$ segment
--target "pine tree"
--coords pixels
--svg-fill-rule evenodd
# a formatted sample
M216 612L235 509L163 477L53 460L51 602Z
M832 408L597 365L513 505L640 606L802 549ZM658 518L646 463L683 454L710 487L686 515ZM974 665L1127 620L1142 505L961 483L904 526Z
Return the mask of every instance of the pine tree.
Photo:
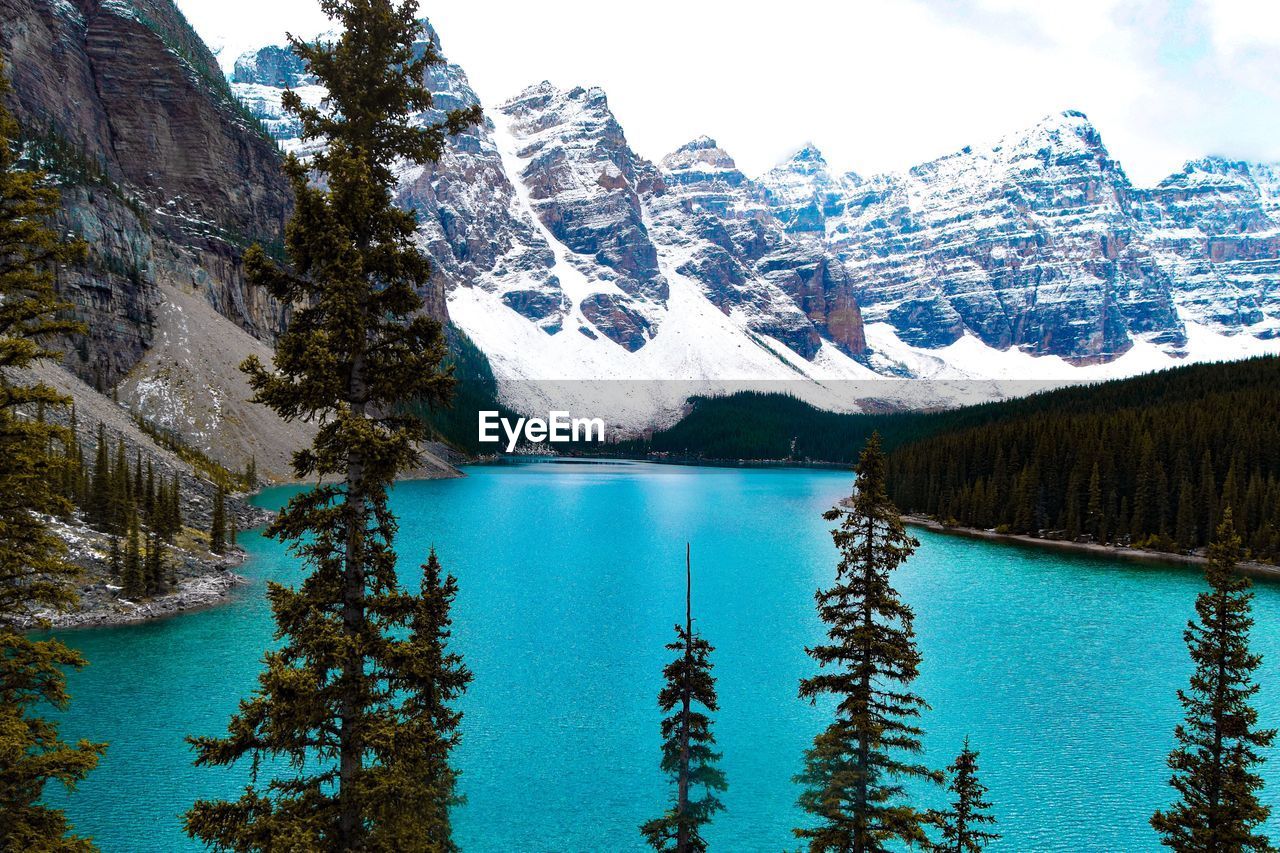
M180 476L176 470L172 478L169 494L170 502L168 524L169 536L170 540L183 529L184 523L181 506Z
M214 553L220 555L226 553L225 528L226 524L225 515L225 488L220 482L216 488L213 502L210 535L210 550Z
M126 598L135 600L144 597L147 593L145 566L142 559L140 536L136 515L131 515L126 525L127 530L122 579L123 592Z
M130 480L125 446L122 438L118 439L114 464L111 468L109 476L110 489L109 508L109 529L113 532L124 532L127 528L131 511L130 488Z
M1157 811L1150 821L1164 845L1180 853L1236 853L1274 851L1268 839L1258 831L1271 811L1257 799L1263 780L1254 768L1264 760L1258 752L1272 745L1276 731L1257 728L1257 712L1250 702L1260 687L1252 678L1262 659L1249 650L1248 635L1252 625L1250 581L1234 570L1243 553L1228 506L1210 548L1206 576L1210 589L1200 594L1195 604L1199 622L1191 620L1184 635L1196 668L1188 689L1177 692L1185 712L1185 721L1174 729L1178 745L1167 759L1173 774L1170 783L1180 797L1168 811Z
M163 546L158 533L152 532L147 535L146 542L146 554L143 572L147 595L157 595L163 593L165 589Z
M144 499L144 486L141 451L141 448L135 448L135 455L132 486L130 496L132 500L135 504L141 504Z
M690 552L686 544L686 619L684 625L675 625L676 640L666 647L678 656L664 668L665 685L659 694L659 707L667 716L661 723L663 743L661 768L671 779L675 789L675 803L663 815L641 825L641 833L655 850L676 853L703 853L708 847L701 834L702 829L723 806L716 794L727 789L725 774L716 765L721 755L714 750L715 740L708 715L694 708L695 703L710 712L719 710L709 654L715 649L692 629ZM702 797L693 799L694 788L701 788Z
M64 448L64 464L61 471L62 477L62 495L66 500L69 508L78 503L80 498L79 491L79 482L81 475L82 452L78 435L78 419L74 403L70 409L69 423Z
M91 493L89 515L93 524L103 530L108 530L111 517L111 492L110 461L104 424L100 421L97 428L95 459L91 483Z
M818 825L795 830L798 837L808 839L810 852L879 853L900 842L910 844L926 841L924 826L928 817L908 803L903 783L911 779L941 782L941 775L912 760L922 751L919 717L928 704L908 689L921 664L913 633L913 612L892 586L889 574L909 558L920 543L907 533L896 508L886 494L885 463L878 434L872 435L859 459L855 489L847 510L837 507L825 513L826 520L840 522L831 534L841 556L834 587L816 593L819 614L828 627L829 644L806 649L824 671L801 682L800 697L814 701L825 693L839 698L835 721L816 738L797 781L805 787L799 805L818 819Z
M1096 543L1105 544L1107 540L1107 525L1105 516L1101 475L1097 461L1092 468L1088 488L1087 519L1087 528Z
M143 487L143 509L149 525L153 528L157 528L156 509L156 485L152 460L147 460L145 483Z
M43 801L50 782L72 788L94 768L106 745L83 740L73 745L61 740L57 723L45 716L50 709L65 710L70 703L65 672L86 665L82 656L55 639L34 640L20 632L19 618L35 609L65 607L76 600L69 583L77 571L66 559L64 543L48 529L41 516L67 514L71 509L57 482L61 463L49 452L52 445L69 445L72 436L64 429L30 416L39 406L62 407L70 402L47 385L22 381L17 371L60 354L50 348L51 338L83 332L83 326L62 318L72 307L56 297L55 276L59 266L82 256L83 246L63 241L46 223L58 212L58 193L46 187L43 173L19 170L13 145L19 127L3 105L10 95L9 83L0 74L0 850L88 851L95 849L89 841L73 836L64 813Z
M1202 457L1201 464L1199 492L1199 515L1198 526L1201 537L1201 541L1207 544L1218 525L1218 495L1213 465L1210 452L1206 450Z
M1196 525L1196 508L1194 492L1190 479L1184 478L1180 486L1175 537L1179 546L1188 551L1195 546L1198 540Z
M396 771L411 777L401 784L419 789L421 798L416 810L405 810L397 803L387 803L372 814L383 850L420 849L453 853L458 849L452 841L450 807L462 801L456 791L458 773L449 762L450 753L459 741L462 713L451 707L466 690L473 677L458 654L447 648L451 635L451 609L457 593L457 580L451 575L445 576L433 547L423 568L419 596L405 596L413 612L406 658L401 667L401 682L407 693L404 724L397 729L398 748Z
M437 814L418 805L431 799L439 781L419 772L421 757L410 745L424 734L414 695L397 689L412 674L412 640L400 632L419 612L399 589L392 540L396 527L386 493L398 474L415 464L426 427L405 411L409 403L445 404L453 389L452 375L441 366L447 350L441 324L420 311L431 268L417 247L415 217L392 202L398 165L437 162L448 136L479 120L479 108L450 112L441 124L423 126L414 119L433 105L423 74L441 60L430 41L423 45L414 1L324 0L322 7L343 33L332 42L291 46L330 96L321 107L306 106L295 93L285 92L284 108L299 118L302 139L325 144L306 164L292 157L285 164L297 202L285 237L289 268L278 266L258 247L245 256L249 278L295 310L275 353L273 371L251 358L244 366L257 400L286 419L315 420L319 425L313 445L294 456L295 476L320 481L314 489L294 497L267 529L308 562L311 571L297 589L274 585L268 592L282 645L267 654L258 689L231 721L226 738L194 738L198 764L220 765L284 755L295 765L287 778L253 785L236 801L199 801L186 815L186 831L207 844L231 850L253 850L263 838L288 838L299 848L339 850L429 850L445 846Z
M925 849L933 853L980 853L990 843L1002 837L989 829L997 820L987 812L992 805L985 799L988 790L978 779L977 751L971 750L968 738L966 738L961 752L948 770L950 777L949 790L954 796L949 809L932 815L940 830L941 841L927 843Z

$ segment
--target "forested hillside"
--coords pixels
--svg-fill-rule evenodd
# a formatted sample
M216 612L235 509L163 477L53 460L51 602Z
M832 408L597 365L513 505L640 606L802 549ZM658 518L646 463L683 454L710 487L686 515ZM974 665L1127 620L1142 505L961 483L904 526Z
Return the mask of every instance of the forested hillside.
M1225 507L1231 507L1245 543L1258 558L1276 559L1280 548L1280 359L1269 357L1228 364L1200 365L1091 387L1062 390L993 410L1001 414L985 424L943 433L898 447L889 459L891 492L900 507L968 526L1141 545L1170 550L1188 550L1206 545Z

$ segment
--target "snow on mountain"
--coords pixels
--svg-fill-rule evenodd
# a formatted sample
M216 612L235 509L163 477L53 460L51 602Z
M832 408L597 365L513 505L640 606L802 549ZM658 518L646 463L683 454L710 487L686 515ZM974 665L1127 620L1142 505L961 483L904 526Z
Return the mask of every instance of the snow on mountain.
M852 173L837 177L832 175L822 154L812 143L808 143L786 161L764 175L758 181L762 197L789 234L823 239L826 233L826 222L843 211L846 197L850 189L861 183L861 178Z
M984 149L969 149L915 167L905 173L877 176L849 190L843 212L827 223L829 243L854 276L868 319L889 321L909 344L927 347L947 346L968 332L997 350L1018 347L1039 355L1057 355L1081 363L1113 360L1142 339L1176 350L1185 344L1185 333L1173 307L1169 276L1142 241L1132 215L1135 200L1126 175L1107 152L1096 130L1081 113L1066 111Z
M856 409L871 400L930 405L1026 392L1016 380L1089 381L1201 360L1280 350L1280 176L1272 166L1200 160L1151 189L1134 188L1083 113L1065 111L989 146L965 149L898 174L835 176L812 144L755 181L714 140L700 136L655 164L634 152L600 88L560 89L545 81L488 110L483 124L458 137L439 164L402 170L398 201L420 214L419 241L437 262L429 309L451 318L488 355L504 395L515 407L534 412L552 404L607 414L620 426L641 427L674 417L689 395L772 383L829 408ZM289 52L269 46L236 60L232 86L287 148L296 148L296 129L278 112L282 86L293 86L313 103L324 97ZM434 122L448 109L478 103L461 67L446 63L428 72L437 109L419 120ZM885 378L924 378L926 383L892 383Z
M1274 167L1216 158L1207 158L1187 163L1183 170L1163 180L1158 186L1143 193L1137 215L1149 229L1147 239L1170 273L1176 302L1193 319L1208 326L1236 330L1263 339L1280 336L1280 184Z

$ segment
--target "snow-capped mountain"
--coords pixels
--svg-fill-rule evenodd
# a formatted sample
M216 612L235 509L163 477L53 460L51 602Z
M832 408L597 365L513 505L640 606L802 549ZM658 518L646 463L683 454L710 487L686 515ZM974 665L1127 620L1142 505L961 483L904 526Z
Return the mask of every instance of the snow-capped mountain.
M419 212L422 245L436 260L435 312L447 315L484 350L512 403L534 405L526 380L542 381L544 397L593 397L585 388L617 379L686 380L705 390L764 380L790 380L792 390L831 406L855 407L868 391L839 391L839 381L883 377L1084 380L1170 366L1188 358L1222 358L1280 349L1280 177L1270 167L1208 159L1191 164L1153 189L1134 188L1083 113L1065 111L988 146L968 148L900 173L867 177L834 174L812 144L757 180L745 175L715 141L701 136L654 164L633 150L602 89L561 89L544 81L487 110L485 123L461 136L438 165L403 170L398 200ZM279 95L287 85L316 101L324 96L286 48L266 47L236 60L232 87L286 148L297 148L296 129L279 110ZM428 72L438 111L479 102L461 67L447 63ZM668 392L648 390L627 405L636 425L683 404L684 389ZM555 380L573 380L575 391L545 391Z

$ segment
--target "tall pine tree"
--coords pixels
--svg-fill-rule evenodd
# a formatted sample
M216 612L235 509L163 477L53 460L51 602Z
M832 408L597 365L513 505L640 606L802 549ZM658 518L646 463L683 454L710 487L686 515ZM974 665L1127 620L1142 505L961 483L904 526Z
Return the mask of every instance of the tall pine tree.
M1242 557L1242 544L1235 530L1231 507L1226 507L1210 548L1206 576L1210 589L1200 594L1196 602L1197 620L1189 621L1185 636L1195 667L1188 689L1177 692L1186 716L1174 731L1177 745L1167 760L1173 773L1170 783L1180 797L1167 811L1157 811L1150 821L1166 846L1179 853L1260 853L1275 850L1259 829L1271 811L1258 800L1263 783L1255 768L1263 761L1259 751L1272 745L1276 731L1257 728L1257 712L1250 702L1260 687L1252 678L1262 659L1249 650L1248 635L1252 625L1250 581L1235 570Z
M225 530L226 526L225 499L225 488L220 481L216 487L213 502L210 535L210 550L215 554L224 554L226 550Z
M933 819L939 826L941 838L936 842L929 842L925 849L933 853L981 853L987 845L1001 837L989 828L997 821L988 811L992 805L985 799L988 790L978 779L977 751L972 750L967 737L961 752L948 770L950 777L949 789L954 798L949 809L934 814Z
M695 703L711 713L719 710L710 658L713 647L692 629L691 600L691 567L688 543L686 549L686 617L684 625L675 625L676 640L666 647L678 655L664 669L665 684L659 695L659 708L668 715L661 724L663 742L661 768L670 777L674 787L674 804L663 815L641 825L641 831L654 850L675 853L702 853L708 847L700 832L716 812L725 808L716 794L727 789L725 774L716 765L721 755L714 750L715 743L709 715L695 708ZM701 789L701 796L695 799L695 789Z
M914 639L913 612L893 587L890 576L920 544L907 533L895 506L887 497L885 466L879 435L874 434L860 456L854 493L847 508L833 508L823 517L840 523L831 533L840 555L834 587L816 593L819 614L828 627L829 643L806 649L823 671L800 682L800 697L813 701L825 694L837 698L836 720L816 738L797 781L804 786L799 805L817 819L816 825L797 829L797 836L808 840L810 853L878 853L903 844L925 843L927 815L909 804L904 783L910 780L941 781L941 775L916 761L922 750L919 716L928 705L909 689L921 661Z
M422 799L410 811L393 802L378 804L372 818L378 825L385 850L424 850L454 853L458 849L452 840L450 808L461 800L456 791L458 774L449 761L450 753L459 741L462 713L453 707L473 678L459 654L450 650L452 606L457 593L457 580L451 575L445 576L433 547L422 569L420 595L407 603L411 610L409 643L401 648L406 654L400 669L399 685L406 692L405 723L398 730L396 771L410 776L403 784L418 791Z
M48 347L53 337L81 332L83 327L62 317L72 306L59 300L54 289L57 267L82 255L82 245L64 241L46 224L58 211L58 193L46 187L43 173L19 170L14 145L19 127L3 105L10 93L9 83L0 74L0 850L86 851L95 849L89 841L74 836L63 812L44 803L44 793L51 782L72 788L94 768L106 745L83 741L71 745L60 738L57 723L46 716L50 708L63 710L69 705L65 671L84 666L83 656L55 639L35 641L21 633L19 620L36 609L64 607L75 600L69 584L76 570L66 559L64 543L49 531L41 516L68 514L70 505L58 482L62 463L49 452L52 445L70 445L70 432L33 416L40 407L60 407L70 402L46 385L24 380L18 371L59 354Z
M452 375L441 366L447 350L441 324L421 313L420 290L428 286L430 266L415 244L416 217L394 205L395 166L437 162L448 137L479 120L479 108L449 112L443 122L424 126L414 118L433 106L423 75L441 60L415 18L416 2L383 0L323 0L321 7L343 30L336 41L292 46L329 97L321 107L306 106L297 94L286 91L283 104L301 123L301 139L324 145L306 164L291 157L286 166L297 203L285 237L289 268L278 266L258 247L245 257L250 277L295 311L277 346L273 371L252 358L244 366L258 401L285 418L319 422L315 441L292 460L296 477L320 481L314 489L292 499L268 529L311 566L298 589L274 585L268 590L281 647L268 653L257 691L234 716L225 738L194 738L198 764L223 764L283 755L295 765L286 778L255 782L237 801L199 801L185 816L189 834L221 849L252 850L278 839L312 850L439 850L448 829L428 807L439 780L419 772L420 758L404 741L422 736L416 693L431 679L405 662L414 640L400 636L419 611L397 582L392 541L396 526L386 495L397 474L414 465L426 428L403 411L409 403L443 404L452 393Z

